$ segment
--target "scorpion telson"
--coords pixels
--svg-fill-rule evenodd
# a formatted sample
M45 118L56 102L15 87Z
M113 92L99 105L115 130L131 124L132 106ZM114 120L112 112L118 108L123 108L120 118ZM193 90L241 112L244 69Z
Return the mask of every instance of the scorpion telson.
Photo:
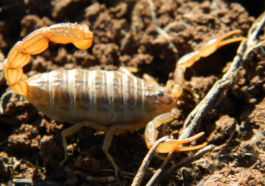
M22 69L30 60L30 55L35 55L40 53L47 49L49 41L62 44L73 43L78 49L87 49L92 45L93 37L92 33L86 25L72 24L66 24L62 23L38 29L30 34L21 41L17 42L10 51L7 58L4 63L4 70L8 85L18 94L25 96L27 100L39 110L54 119L71 123L74 125L62 132L62 136L65 159L61 162L61 166L68 158L66 137L75 133L85 126L105 132L106 134L103 145L103 150L115 169L115 174L118 175L118 167L108 151L114 134L118 134L122 132L137 130L147 126L144 134L147 147L151 148L157 139L157 128L162 124L179 117L176 100L182 94L183 84L183 75L186 69L195 63L199 58L208 56L221 46L234 42L240 41L244 38L234 38L223 40L229 36L241 32L238 30L230 32L219 38L211 41L200 49L181 58L177 64L174 73L174 80L169 80L166 87L160 87L150 76L145 75L143 80L125 73L109 71L90 71L77 69L61 71L58 70L47 73L36 75L28 79ZM169 139L165 142L160 144L155 152L163 153L194 150L201 148L207 144L205 143L195 146L182 147L181 145L195 140L205 133L202 132L192 137L182 140Z

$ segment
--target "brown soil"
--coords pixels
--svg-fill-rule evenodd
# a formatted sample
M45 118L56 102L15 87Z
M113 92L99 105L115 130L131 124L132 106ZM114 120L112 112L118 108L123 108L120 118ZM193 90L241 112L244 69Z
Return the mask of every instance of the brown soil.
M32 57L32 63L25 66L24 71L28 76L56 69L70 69L75 68L111 70L115 70L120 66L130 66L137 67L140 71L135 75L141 78L144 73L151 74L161 85L165 85L174 70L177 59L177 55L173 51L170 43L177 48L179 57L197 49L208 41L232 30L241 29L245 37L251 25L264 9L265 5L264 0L256 1L253 7L253 1L240 0L236 1L223 1L153 0L158 25L168 33L170 42L165 37L158 34L153 23L148 3L144 0L135 1L131 0L117 1L63 0L59 1L37 0L22 1L18 0L1 0L0 5L1 9L0 32L0 49L5 58L13 45L35 29L56 23L65 22L76 22L88 25L94 35L93 47L85 51L78 50L71 44L64 46L51 43L49 48L40 55ZM105 135L88 128L84 129L68 138L69 159L62 168L59 164L64 157L61 136L61 131L72 125L51 120L36 110L33 106L21 97L12 93L4 94L10 91L1 75L0 77L0 94L4 97L1 104L3 108L0 117L0 185L12 185L12 181L18 185L27 185L32 178L35 185L130 185L143 159L148 151L145 145L143 137L143 130L125 133L114 137L110 151L120 169L120 180L113 180L113 168L101 149ZM264 122L265 114L265 72L265 62L264 51L257 49L246 62L235 84L223 97L219 104L206 115L201 122L197 132L204 130L205 134L197 143L207 142L216 145L216 149L204 155L200 160L177 171L169 179L162 181L162 185L217 185L265 185L265 126ZM223 47L209 57L200 60L185 72L185 85L200 97L194 98L191 92L186 90L180 100L181 117L172 123L170 129L177 138L187 116L207 93L215 82L225 73L234 57L238 44L234 43ZM145 185L163 161L154 157L141 185ZM192 153L180 153L174 161L177 162ZM265 39L264 34L261 39Z

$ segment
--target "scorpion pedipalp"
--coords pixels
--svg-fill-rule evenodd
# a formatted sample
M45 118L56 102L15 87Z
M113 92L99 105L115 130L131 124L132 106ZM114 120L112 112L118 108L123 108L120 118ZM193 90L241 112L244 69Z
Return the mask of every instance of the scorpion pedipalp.
M184 75L186 68L190 67L202 57L206 57L210 55L214 52L219 48L230 43L241 41L246 38L241 37L225 39L230 36L241 32L240 30L236 30L228 33L216 39L212 39L203 46L197 50L187 54L181 57L176 64L176 68L174 72L174 80L168 80L166 87L172 90L172 96L174 99L178 99L178 97L182 95L183 89L184 79ZM185 140L179 140L169 139L164 142L160 144L156 150L158 152L165 153L181 151L194 150L201 148L207 144L205 143L197 146L187 147L180 147L180 145L190 142L198 138L205 133L200 133ZM145 132L145 140L148 148L151 148L157 139L157 132L156 128L162 124L172 120L178 117L178 114L172 115L169 113L165 113L157 117L147 124ZM147 77L151 83L154 81Z
M178 61L176 65L176 68L174 72L174 81L172 81L175 86L173 86L173 93L176 100L182 93L184 79L183 79L186 68L190 67L202 57L206 57L210 55L214 52L219 48L230 43L242 41L242 40L246 38L242 37L241 37L226 39L228 37L235 34L241 33L241 31L239 30L236 30L229 32L222 36L216 39L213 39L208 42L203 46L196 51L187 54L181 57Z

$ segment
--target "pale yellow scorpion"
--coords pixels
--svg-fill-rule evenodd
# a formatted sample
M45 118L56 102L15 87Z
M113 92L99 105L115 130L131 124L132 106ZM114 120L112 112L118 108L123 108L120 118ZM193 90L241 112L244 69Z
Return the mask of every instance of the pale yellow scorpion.
M68 158L66 137L78 131L84 126L86 126L106 133L103 145L103 150L115 169L116 176L117 175L118 167L108 151L114 134L118 134L122 132L137 130L146 126L145 135L145 140L148 148L151 148L157 138L157 127L178 117L179 113L176 101L183 91L183 75L187 67L191 66L201 57L206 57L225 44L242 40L242 38L234 38L223 40L233 34L241 32L238 30L230 32L217 39L213 39L197 51L187 54L178 61L174 74L174 80L169 80L166 87L161 87L150 77L146 76L145 80L121 72L113 71L92 71L76 69L70 70L57 70L47 73L36 75L28 79L22 69L30 60L30 55L35 55L40 53L47 49L49 41L62 44L73 43L78 49L87 49L92 45L93 35L88 26L68 23L62 23L53 25L49 27L43 27L31 33L21 41L17 42L10 51L7 58L4 62L4 71L7 83L16 93L26 97L27 100L39 110L51 118L56 120L68 122L75 125L61 132L65 157L61 164L63 164ZM184 140L168 139L157 147L156 152L161 153L195 150L204 147L206 143L197 146L181 147L182 144L190 142L202 136L203 132Z

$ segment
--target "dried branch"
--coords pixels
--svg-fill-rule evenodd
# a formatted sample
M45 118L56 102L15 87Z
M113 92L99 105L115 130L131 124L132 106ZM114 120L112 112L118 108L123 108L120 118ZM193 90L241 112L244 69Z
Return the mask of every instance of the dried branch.
M151 148L145 157L142 163L142 164L138 170L138 171L135 177L134 178L133 182L131 186L138 186L140 185L144 175L148 167L151 160L155 153L155 151L159 144L163 142L170 137L166 136L162 138L161 138L155 142L154 146Z
M208 152L214 149L215 146L213 145L208 145L191 156L188 157L184 159L175 165L172 166L166 171L162 174L158 181L160 180L164 180L174 172L179 169L194 161L196 159L200 157L207 152Z
M155 27L158 34L163 36L167 41L168 43L169 41L169 46L172 51L177 54L178 52L177 48L175 46L171 40L170 41L170 37L165 30L158 26L157 23L156 14L154 9L154 5L152 0L146 0L149 5L151 17L152 19L152 21ZM170 28L166 28L167 31Z

